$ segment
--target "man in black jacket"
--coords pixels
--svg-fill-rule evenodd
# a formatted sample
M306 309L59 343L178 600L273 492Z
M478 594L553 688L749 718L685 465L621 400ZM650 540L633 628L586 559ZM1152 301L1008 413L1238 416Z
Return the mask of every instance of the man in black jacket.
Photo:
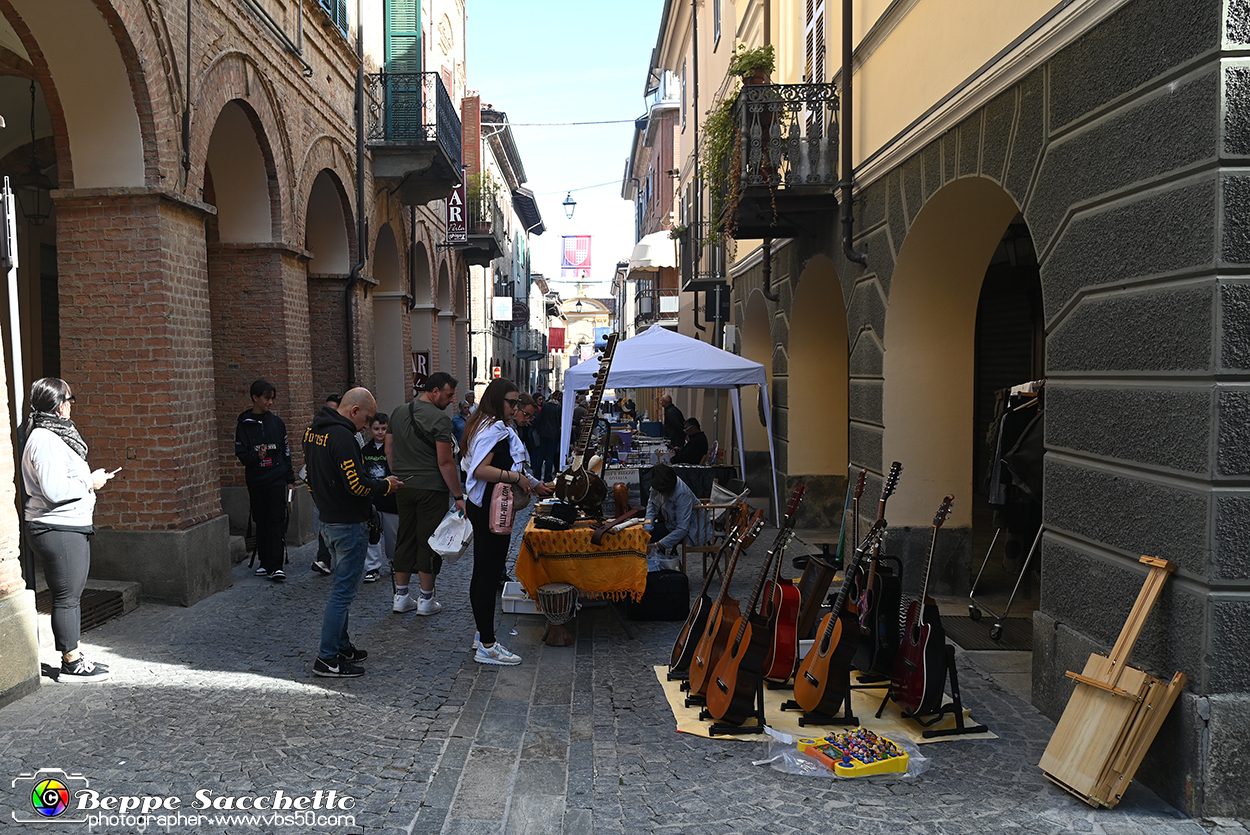
M690 418L685 421L686 444L672 455L671 464L701 464L710 449L706 434L702 431L698 419Z
M403 483L393 475L380 480L368 476L363 464L361 449L355 435L364 428L377 409L374 397L363 387L346 392L337 410L326 405L315 417L304 437L304 448L308 471L308 484L320 515L322 533L332 557L333 588L323 616L320 648L312 669L315 675L326 677L356 677L365 672L357 663L367 658L367 652L354 648L348 636L348 610L361 585L368 542L367 522L372 513L373 498L392 494Z
M664 434L670 446L674 449L680 449L685 443L686 438L685 431L685 418L679 408L674 405L670 395L665 394L660 397L660 405L663 411L663 424Z
M256 550L260 565L255 574L277 582L285 581L283 541L286 533L287 493L295 481L285 423L270 411L276 396L276 386L263 379L257 379L249 390L254 407L238 415L235 442L235 454L244 465L252 519L256 527Z

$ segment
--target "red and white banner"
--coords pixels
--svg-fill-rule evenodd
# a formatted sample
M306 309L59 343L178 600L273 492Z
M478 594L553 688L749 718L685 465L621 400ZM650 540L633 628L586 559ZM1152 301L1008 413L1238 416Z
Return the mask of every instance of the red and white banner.
M579 235L577 236L562 236L563 243L561 268L577 270L587 269L591 267L591 235Z
M555 327L549 328L548 345L549 352L563 351L565 348L565 328Z

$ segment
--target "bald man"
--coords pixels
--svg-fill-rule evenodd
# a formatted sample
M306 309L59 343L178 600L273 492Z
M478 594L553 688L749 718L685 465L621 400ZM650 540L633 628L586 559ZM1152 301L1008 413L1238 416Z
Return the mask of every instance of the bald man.
M324 613L319 652L312 669L315 675L325 677L358 677L365 672L359 664L368 654L353 646L348 636L348 610L361 585L368 542L367 523L372 513L373 498L394 493L403 483L397 478L374 479L368 476L355 435L363 429L376 412L376 401L365 388L354 388L345 394L337 408L327 405L318 412L304 437L304 449L307 466L307 482L320 515L321 531L331 556L333 588Z

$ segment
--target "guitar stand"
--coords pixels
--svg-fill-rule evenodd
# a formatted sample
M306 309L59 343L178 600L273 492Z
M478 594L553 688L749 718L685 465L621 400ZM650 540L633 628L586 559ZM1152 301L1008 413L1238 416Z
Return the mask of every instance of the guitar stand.
M963 708L958 683L955 648L951 645L946 643L946 677L950 684L952 701L943 705L922 719L916 715L903 712L904 717L915 721L923 727L930 727L948 714L955 716L956 728L929 730L922 731L922 737L928 739L942 737L963 735L986 732L989 728L984 725L965 725ZM893 695L891 686L876 714L879 719L888 701Z
M850 674L848 669L846 675L847 683L842 715L834 716L819 712L804 713L797 721L800 726L805 727L809 725L836 725L856 727L860 725L858 718L854 715L852 707L852 689L850 685ZM782 711L802 709L795 700L789 700L780 705Z
M706 707L706 700L704 696L692 695L684 699L685 707L689 708L694 707ZM684 689L689 690L687 681L684 686ZM701 711L700 719L707 718L702 715L703 712Z
M757 725L735 725L719 723L712 724L708 730L709 736L722 735L755 734L763 733L765 728L764 693L763 679L762 676L757 680L756 709L753 715L757 720ZM700 719L711 718L708 712L705 708L700 714Z
M683 689L688 689L689 674L689 670L674 671L670 669L670 670L666 675L668 681L680 681L688 683L681 688Z

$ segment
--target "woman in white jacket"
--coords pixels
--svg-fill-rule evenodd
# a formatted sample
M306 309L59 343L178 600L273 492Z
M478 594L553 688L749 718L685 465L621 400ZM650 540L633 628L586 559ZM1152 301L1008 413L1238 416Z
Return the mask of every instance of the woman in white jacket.
M90 661L80 652L80 599L88 577L95 492L117 473L91 469L87 463L87 447L70 416L75 398L68 384L59 378L43 378L32 384L29 401L31 413L26 426L27 437L22 457L22 473L27 499L24 515L28 538L35 553L43 559L46 580L53 595L52 627L56 649L62 653L59 681L65 683L103 682L110 676L107 666Z

